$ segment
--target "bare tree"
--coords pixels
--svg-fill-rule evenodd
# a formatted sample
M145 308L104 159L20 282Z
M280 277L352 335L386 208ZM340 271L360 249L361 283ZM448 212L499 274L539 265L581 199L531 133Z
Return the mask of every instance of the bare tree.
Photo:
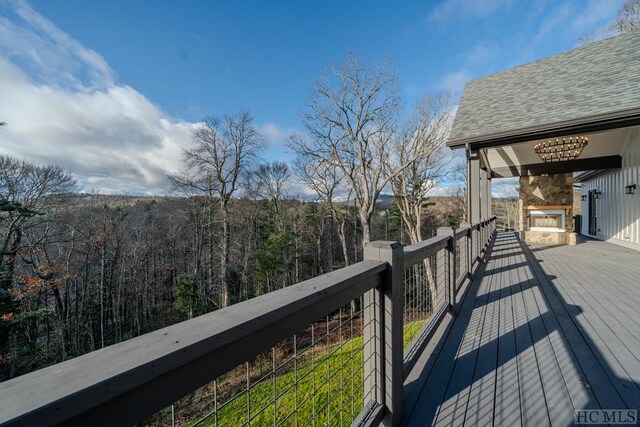
M399 210L412 244L422 241L422 223L425 212L428 194L444 176L447 172L446 168L452 158L445 153L446 141L450 127L452 114L449 105L450 94L442 94L437 96L427 97L419 102L414 117L409 121L401 132L397 149L399 160L399 166L407 164L393 179L394 201Z
M356 55L350 54L343 64L332 67L331 76L324 75L316 82L301 117L310 138L291 140L295 152L314 157L338 168L352 191L362 228L362 239L363 245L371 241L371 222L377 199L383 190L410 162L400 163L392 161L398 157L393 152L400 106L395 74L388 65L376 67L361 64Z
M291 175L288 164L280 161L260 164L255 173L257 181L257 188L259 195L273 203L276 219L279 219L280 213L280 204L285 195L285 187Z
M170 177L178 187L194 189L209 197L214 196L218 198L222 220L222 229L220 267L222 299L221 304L224 308L231 304L228 277L230 233L230 221L229 206L234 195L240 187L243 174L248 171L251 165L257 158L260 150L264 143L262 137L255 127L251 114L247 110L234 115L226 115L221 119L214 117L207 117L193 133L194 148L184 150L184 163L186 170L183 174Z
M640 30L640 0L627 0L620 9L616 19L609 27L609 31L615 34L620 34L632 31Z
M453 189L454 207L450 214L459 219L460 222L469 222L468 211L468 201L467 194L468 190L467 185L467 163L465 158L461 161L456 161L451 170L449 178L453 184L452 189Z
M295 153L296 157L294 170L298 178L306 185L317 194L321 201L325 203L329 208L332 219L337 225L337 231L341 246L344 264L346 266L350 265L348 250L346 230L346 225L348 214L344 207L336 203L335 199L339 192L347 193L350 200L350 195L349 190L344 188L344 177L339 167L314 155L311 155L303 148L308 146L305 140L305 136L300 134L295 134L291 136L289 144Z
M498 217L498 221L503 225L505 230L513 229L517 230L519 226L518 221L519 221L518 214L519 209L518 206L518 199L516 196L518 188L510 185L501 185L498 190L498 197L494 199L495 203L496 213L495 213Z
M578 39L578 43L581 45L586 45L602 39L632 31L636 31L640 30L640 0L627 0L620 9L616 18L604 31L599 34L595 32L585 34Z

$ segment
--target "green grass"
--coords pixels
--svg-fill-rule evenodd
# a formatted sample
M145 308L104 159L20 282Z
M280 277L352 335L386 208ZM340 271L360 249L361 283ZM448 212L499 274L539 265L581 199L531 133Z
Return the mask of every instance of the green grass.
M363 340L361 336L345 342L341 347L329 351L300 365L297 372L288 372L273 379L269 378L253 387L250 392L241 394L224 406L218 408L217 423L220 426L242 425L248 421L248 406L251 406L251 425L275 425L296 425L324 426L329 425L350 425L363 408ZM213 414L199 425L214 426L216 421ZM286 366L280 369L286 370L293 367ZM276 405L271 404L276 397Z
M363 408L363 371L364 353L362 336L344 342L341 346L337 344L319 354L317 347L314 355L311 348L298 355L298 368L296 373L293 359L277 370L275 378L269 375L257 384L253 384L249 393L245 392L243 383L236 380L234 388L238 388L238 395L225 397L226 404L219 403L217 415L211 414L198 425L205 426L237 426L247 424L250 405L251 424L256 426L269 425L274 425L292 426L296 425L325 426L350 425ZM404 328L403 340L405 349L417 335L426 321L421 320L406 324ZM200 402L201 408L192 408L192 416L198 414L203 415L213 410L213 395L210 389ZM270 359L265 370L271 369ZM193 425L195 420L188 424Z
M417 336L426 322L424 318L423 320L420 320L408 323L404 325L403 337L404 349L407 349L412 342Z

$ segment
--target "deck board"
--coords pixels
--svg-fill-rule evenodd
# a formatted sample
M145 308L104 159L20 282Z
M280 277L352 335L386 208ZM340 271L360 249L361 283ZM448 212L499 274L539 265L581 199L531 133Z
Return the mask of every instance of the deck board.
M558 317L561 330L564 334L569 348L576 354L576 362L582 369L584 376L582 387L590 388L593 392L595 402L590 402L584 408L598 407L605 409L627 408L611 380L612 376L610 367L602 362L602 349L597 347L593 340L593 331L584 329L583 314L586 307L577 306L563 299L559 290L558 277L566 276L566 270L556 270L552 268L552 254L547 253L541 264L551 273L546 273L540 265L533 260L532 267L537 273L538 282L543 290L547 300ZM594 260L592 268L597 268ZM606 246L614 251L615 247Z
M494 415L494 401L496 382L496 376L494 372L497 364L500 310L500 292L503 287L503 281L500 280L504 261L498 259L494 266L497 271L492 280L493 285L486 302L485 320L480 338L479 346L473 380L467 402L465 416L465 425L489 425Z
M539 372L548 415L546 420L542 414L547 415L540 404L540 414L536 415L541 418L541 423L551 423L551 425L565 425L572 420L572 411L567 411L566 408L573 408L554 350L548 337L555 331L548 328L542 319L549 314L549 308L544 304L539 304L540 289L535 286L535 279L529 269L524 266L518 269L521 274L521 286L528 322L531 332L536 356L537 368ZM522 262L526 259L523 254L518 254L515 259ZM530 419L527 424L537 423L535 419ZM521 393L527 393L526 387Z
M496 425L522 426L522 415L520 401L517 355L514 327L514 314L512 300L513 291L508 280L507 284L502 286L500 293L500 320L498 344L499 348L496 373L496 387L494 401L494 419Z
M487 265L482 264L478 270L475 278L471 283L461 302L458 314L447 333L443 334L440 342L433 346L433 352L429 354L425 353L420 358L416 366L409 376L405 388L410 395L404 397L407 403L411 403L405 411L408 420L410 416L420 420L420 425L431 425L434 421L439 409L440 404L445 395L448 383L455 364L456 358L451 356L457 354L468 325L472 323L471 319L473 312L475 295L478 295L480 285ZM428 381L445 386L430 390L431 399L425 399L420 396L424 389L424 384ZM478 318L474 318L475 323ZM424 366L424 372L421 371Z
M487 317L485 313L489 304L489 299L494 282L492 274L489 279L481 282L479 291L475 300L474 308L468 326L465 331L463 339L457 353L443 403L440 406L435 423L449 425L454 424L462 424L464 420L471 387L468 378L474 375L484 323Z
M640 368L637 357L634 356L633 351L640 351L637 340L633 337L624 328L618 327L619 323L613 314L617 311L608 310L612 305L604 305L584 291L580 281L585 280L575 271L569 270L567 275L556 278L557 289L565 301L584 308L577 320L583 329L588 331L590 338L599 349L601 365L607 365L612 372L608 377L627 407L640 408L640 389L633 381L640 379L637 372ZM548 262L554 266L559 267L555 260L549 259Z
M546 399L538 364L534 336L539 335L541 331L532 331L532 327L540 325L532 325L531 321L535 316L530 311L524 297L528 284L524 273L525 265L514 257L508 259L514 260L515 269L511 270L511 281L516 284L515 292L512 298L514 306L516 334L516 341L519 381L520 387L519 391L522 411L523 424L541 426L550 425Z
M469 284L457 317L453 319L447 331L438 335L440 342L428 348L437 349L437 354L424 354L408 379L413 394L405 409L404 425L571 425L575 409L640 409L640 309L640 252L599 241L589 240L574 246L531 247L520 242L516 233L498 233L490 248L487 264L481 266L475 280Z

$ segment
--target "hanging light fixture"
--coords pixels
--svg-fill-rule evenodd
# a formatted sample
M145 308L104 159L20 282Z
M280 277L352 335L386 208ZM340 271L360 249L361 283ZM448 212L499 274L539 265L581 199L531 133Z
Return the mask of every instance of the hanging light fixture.
M580 136L575 137L550 139L550 140L536 144L534 150L539 156L543 162L552 162L572 160L577 159L580 155L582 151L588 144L588 137Z

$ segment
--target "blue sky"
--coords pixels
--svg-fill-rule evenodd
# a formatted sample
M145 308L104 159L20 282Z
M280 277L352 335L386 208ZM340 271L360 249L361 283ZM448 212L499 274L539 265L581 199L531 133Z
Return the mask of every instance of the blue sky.
M9 123L0 133L0 151L34 160L59 163L74 172L85 189L94 188L102 192L161 193L166 186L165 175L179 167L180 150L187 144L193 124L207 114L222 114L248 107L271 144L267 159L287 157L282 144L290 132L301 129L298 113L319 71L355 51L375 63L387 58L394 62L407 108L424 95L450 89L459 94L467 80L574 48L580 35L604 28L615 16L622 0L581 1L447 0L436 2L328 1L200 1L180 2L158 1L36 1L0 0L0 119Z

